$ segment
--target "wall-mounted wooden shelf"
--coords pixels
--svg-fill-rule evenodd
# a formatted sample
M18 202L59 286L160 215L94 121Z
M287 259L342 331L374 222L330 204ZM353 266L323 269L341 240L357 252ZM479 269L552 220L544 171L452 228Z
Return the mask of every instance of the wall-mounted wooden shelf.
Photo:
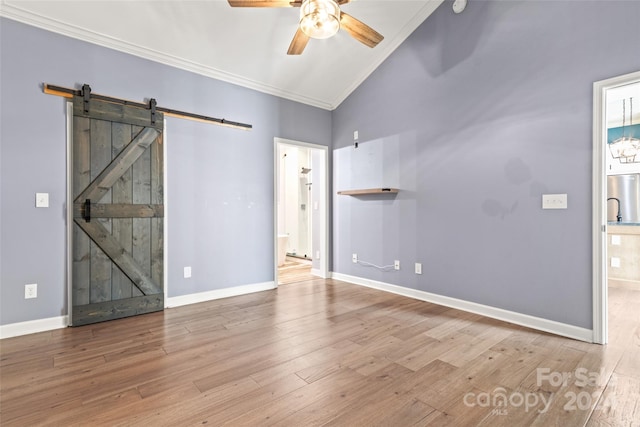
M394 194L399 192L399 190L394 188L372 188L370 189L360 189L348 190L338 191L338 195L349 195L353 196L362 195L385 194Z

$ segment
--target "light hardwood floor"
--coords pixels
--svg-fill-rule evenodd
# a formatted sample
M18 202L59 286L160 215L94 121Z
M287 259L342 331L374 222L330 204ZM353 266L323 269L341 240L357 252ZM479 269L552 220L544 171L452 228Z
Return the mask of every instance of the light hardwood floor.
M287 256L283 266L278 267L278 283L279 285L295 283L314 279L311 273L312 263L310 260L300 260L296 258Z
M185 306L134 318L7 339L0 341L0 425L5 426L57 425L62 426L140 425L144 426L221 425L244 426L410 426L414 425L491 426L639 426L640 418L640 291L611 288L610 344L602 347L542 333L476 315L333 280L314 279L281 286L276 290Z

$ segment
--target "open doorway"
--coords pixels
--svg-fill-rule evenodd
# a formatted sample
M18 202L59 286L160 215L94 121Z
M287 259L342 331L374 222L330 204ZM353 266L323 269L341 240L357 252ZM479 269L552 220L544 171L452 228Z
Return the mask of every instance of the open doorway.
M636 218L640 213L634 211L633 204L640 204L639 187L634 187L632 182L640 180L640 155L634 157L620 151L613 142L632 136L634 124L640 124L640 71L594 83L594 128L593 201L593 342L603 344L607 344L609 319L608 294L610 285L630 289L640 288L640 219ZM634 97L636 105L635 112L633 107ZM621 217L625 213L623 222ZM640 134L634 136L640 138Z
M328 147L297 141L274 138L274 182L275 210L274 217L275 281L279 284L290 283L314 276L328 278Z

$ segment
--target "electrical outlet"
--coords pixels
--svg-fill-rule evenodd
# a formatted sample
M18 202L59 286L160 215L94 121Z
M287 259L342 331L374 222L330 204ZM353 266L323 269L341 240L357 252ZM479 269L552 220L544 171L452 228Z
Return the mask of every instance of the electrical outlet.
M184 268L184 278L191 278L192 274L191 267L189 266L185 267Z
M394 263L394 269L396 270L400 270L400 262L399 260L395 260Z
M621 236L619 235L611 235L611 244L614 245L621 245Z
M37 284L26 284L25 287L25 299L37 298Z
M352 261L353 263L357 263L358 261L358 257L356 253L353 253L352 256Z
M420 263L415 263L415 274L419 274L418 275L422 274L422 264Z
M621 266L621 262L620 258L616 257L611 257L611 267L616 268L620 268Z

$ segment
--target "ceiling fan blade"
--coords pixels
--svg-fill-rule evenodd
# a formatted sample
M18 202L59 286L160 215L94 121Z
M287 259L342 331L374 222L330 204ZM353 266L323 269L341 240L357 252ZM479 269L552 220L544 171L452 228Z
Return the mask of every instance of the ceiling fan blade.
M348 14L341 11L340 20L341 28L343 28L354 38L364 44L372 48L381 42L384 38L382 35L367 25Z
M350 2L352 0L336 0L336 2L340 5L346 4Z
M310 38L298 27L298 28L290 45L287 54L290 55L300 55L304 50Z
M273 7L271 8L280 7L300 7L302 0L228 0L229 5L232 7Z

